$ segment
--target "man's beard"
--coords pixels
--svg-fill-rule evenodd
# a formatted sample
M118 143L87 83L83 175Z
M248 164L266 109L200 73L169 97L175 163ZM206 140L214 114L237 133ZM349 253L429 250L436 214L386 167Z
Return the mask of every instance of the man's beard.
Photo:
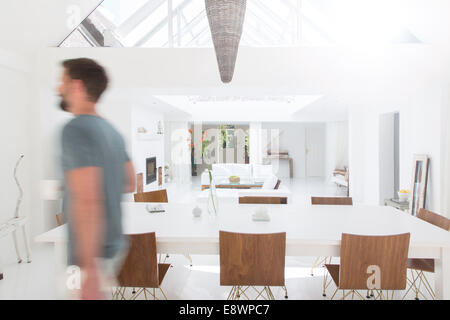
M60 98L61 98L60 104L59 105L61 110L66 111L67 113L68 109L68 104L65 99L61 96Z

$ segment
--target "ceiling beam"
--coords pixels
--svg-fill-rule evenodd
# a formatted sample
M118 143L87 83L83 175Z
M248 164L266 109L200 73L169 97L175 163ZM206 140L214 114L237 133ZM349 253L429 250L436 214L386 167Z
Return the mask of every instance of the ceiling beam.
M159 22L156 26L140 39L135 45L136 46L142 46L155 34L163 28L168 22L168 16L167 16ZM174 13L175 15L177 10L183 10L186 6L192 2L192 0L185 0L173 10L172 11L173 15Z
M201 19L206 19L206 10L203 10L195 17L183 27L183 28L178 35L177 33L174 38L180 39L180 43L182 38L186 33L191 33L191 34L194 39L195 35L192 30L195 26L197 26L200 22L204 21L206 21ZM168 42L167 41L164 45L165 48L168 44Z
M130 34L133 30L147 18L157 9L167 1L165 0L149 0L140 8L133 14L124 22L117 28L117 32L121 37L125 37Z

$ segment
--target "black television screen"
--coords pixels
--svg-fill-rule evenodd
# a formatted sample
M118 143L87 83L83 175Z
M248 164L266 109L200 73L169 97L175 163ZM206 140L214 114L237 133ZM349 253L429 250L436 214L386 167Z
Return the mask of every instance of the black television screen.
M146 184L149 184L155 181L156 181L156 173L157 169L156 164L156 157L146 158Z

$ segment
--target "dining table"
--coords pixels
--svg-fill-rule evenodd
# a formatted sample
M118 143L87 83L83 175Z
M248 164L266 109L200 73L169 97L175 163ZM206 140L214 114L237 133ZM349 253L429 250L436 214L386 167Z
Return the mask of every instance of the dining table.
M242 204L227 202L219 203L217 214L209 213L204 202L195 201L191 203L144 203L122 202L123 234L135 234L155 232L157 241L157 252L168 254L197 255L219 255L219 231L259 234L282 232L286 232L286 256L324 256L339 257L342 233L364 235L388 235L410 233L408 257L435 259L435 293L437 299L450 299L450 233L431 224L390 206L362 205L345 206L339 205L281 204ZM62 225L37 236L34 240L41 243L50 243L54 246L56 271L62 276L66 271L67 225ZM264 206L270 221L255 221L252 216ZM193 210L196 206L202 211L199 217L193 216Z

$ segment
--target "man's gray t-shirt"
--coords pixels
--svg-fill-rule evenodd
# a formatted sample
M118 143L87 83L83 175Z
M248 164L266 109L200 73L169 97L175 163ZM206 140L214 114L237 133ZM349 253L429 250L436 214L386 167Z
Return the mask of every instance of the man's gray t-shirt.
M62 134L62 167L65 173L70 170L85 167L100 167L102 171L105 218L105 225L104 230L105 234L102 258L112 258L121 251L127 244L122 231L122 225L121 202L124 185L124 164L130 160L126 152L123 138L111 124L101 117L88 115L79 115L64 126ZM72 232L70 215L69 211L70 205L70 193L66 181L65 186L66 193L64 199L64 217L68 224L69 233L68 260L69 265L77 265L75 254L76 250Z

